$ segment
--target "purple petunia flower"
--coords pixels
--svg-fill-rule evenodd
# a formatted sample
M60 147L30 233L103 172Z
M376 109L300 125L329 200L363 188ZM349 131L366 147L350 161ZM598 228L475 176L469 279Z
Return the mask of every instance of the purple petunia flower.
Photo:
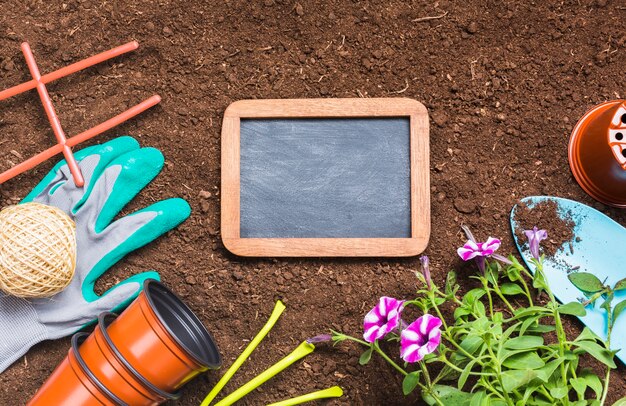
M527 238L528 238L529 246L532 255L537 261L540 258L539 253L539 246L540 242L548 237L547 231L543 229L539 230L535 225L532 230L525 230L524 232Z
M422 274L424 278L427 285L428 290L432 290L432 281L431 277L429 264L429 260L428 256L424 255L419 258L422 268Z
M412 363L417 362L423 359L425 355L432 353L437 349L441 341L441 329L442 321L438 318L429 314L426 314L412 323L405 329L401 333L401 356L404 361Z
M321 334L307 339L306 341L310 344L328 342L332 340L332 335L328 334Z
M385 336L398 327L400 320L400 315L404 305L404 301L400 301L396 299L384 296L380 298L379 303L364 317L364 332L363 336L366 341L371 343Z
M484 272L485 268L485 257L492 256L501 244L501 240L491 237L489 237L486 242L477 242L470 239L461 247L456 250L458 254L465 262L471 259L475 259L480 270Z

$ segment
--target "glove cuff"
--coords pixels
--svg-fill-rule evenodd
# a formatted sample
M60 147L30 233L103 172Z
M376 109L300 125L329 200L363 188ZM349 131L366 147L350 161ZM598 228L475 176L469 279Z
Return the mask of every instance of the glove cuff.
M21 357L34 345L49 338L48 332L45 326L40 323L36 312L32 305L26 300L10 296L5 296L0 293L0 374Z

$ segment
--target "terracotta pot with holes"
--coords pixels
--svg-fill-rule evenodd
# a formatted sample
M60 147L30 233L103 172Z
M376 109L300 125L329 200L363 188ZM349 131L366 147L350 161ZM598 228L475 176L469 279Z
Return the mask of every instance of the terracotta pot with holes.
M146 280L143 290L135 301L116 319L108 326L107 331L111 344L116 347L122 357L143 377L153 385L166 392L173 392L202 372L220 367L221 361L219 351L212 337L194 313L171 291L156 280Z
M72 339L72 346L66 357L29 402L27 406L114 406L122 404L122 400L118 398L101 383L91 372L87 367L78 350L80 343L87 337L87 333L77 333Z
M578 122L572 132L569 143L569 160L571 169L577 181L584 190L595 199L601 202L615 207L626 208L626 100L614 100L597 105L586 113Z

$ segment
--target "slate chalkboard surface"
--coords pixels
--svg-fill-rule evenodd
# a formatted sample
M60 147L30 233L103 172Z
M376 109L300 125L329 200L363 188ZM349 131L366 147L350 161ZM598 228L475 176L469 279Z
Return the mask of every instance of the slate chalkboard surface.
M241 238L411 238L410 176L410 121L408 117L395 118L242 119L240 130L240 182Z
M245 100L232 103L224 114L222 137L221 235L224 245L234 254L246 256L410 256L419 254L426 247L430 232L430 199L428 145L428 114L423 105L412 99L396 98L392 99L341 99Z

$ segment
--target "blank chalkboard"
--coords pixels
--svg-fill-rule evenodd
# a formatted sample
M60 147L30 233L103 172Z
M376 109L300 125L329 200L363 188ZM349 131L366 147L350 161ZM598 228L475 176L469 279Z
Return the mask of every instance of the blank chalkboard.
M240 198L241 224L240 233L242 238L411 238L410 176L410 122L408 117L394 118L268 119L241 119L240 140L241 173Z
M225 246L236 254L252 256L398 256L415 255L424 249L429 236L428 133L427 112L420 103L409 99L313 99L309 100L255 100L235 102L226 110L222 132L222 236Z

